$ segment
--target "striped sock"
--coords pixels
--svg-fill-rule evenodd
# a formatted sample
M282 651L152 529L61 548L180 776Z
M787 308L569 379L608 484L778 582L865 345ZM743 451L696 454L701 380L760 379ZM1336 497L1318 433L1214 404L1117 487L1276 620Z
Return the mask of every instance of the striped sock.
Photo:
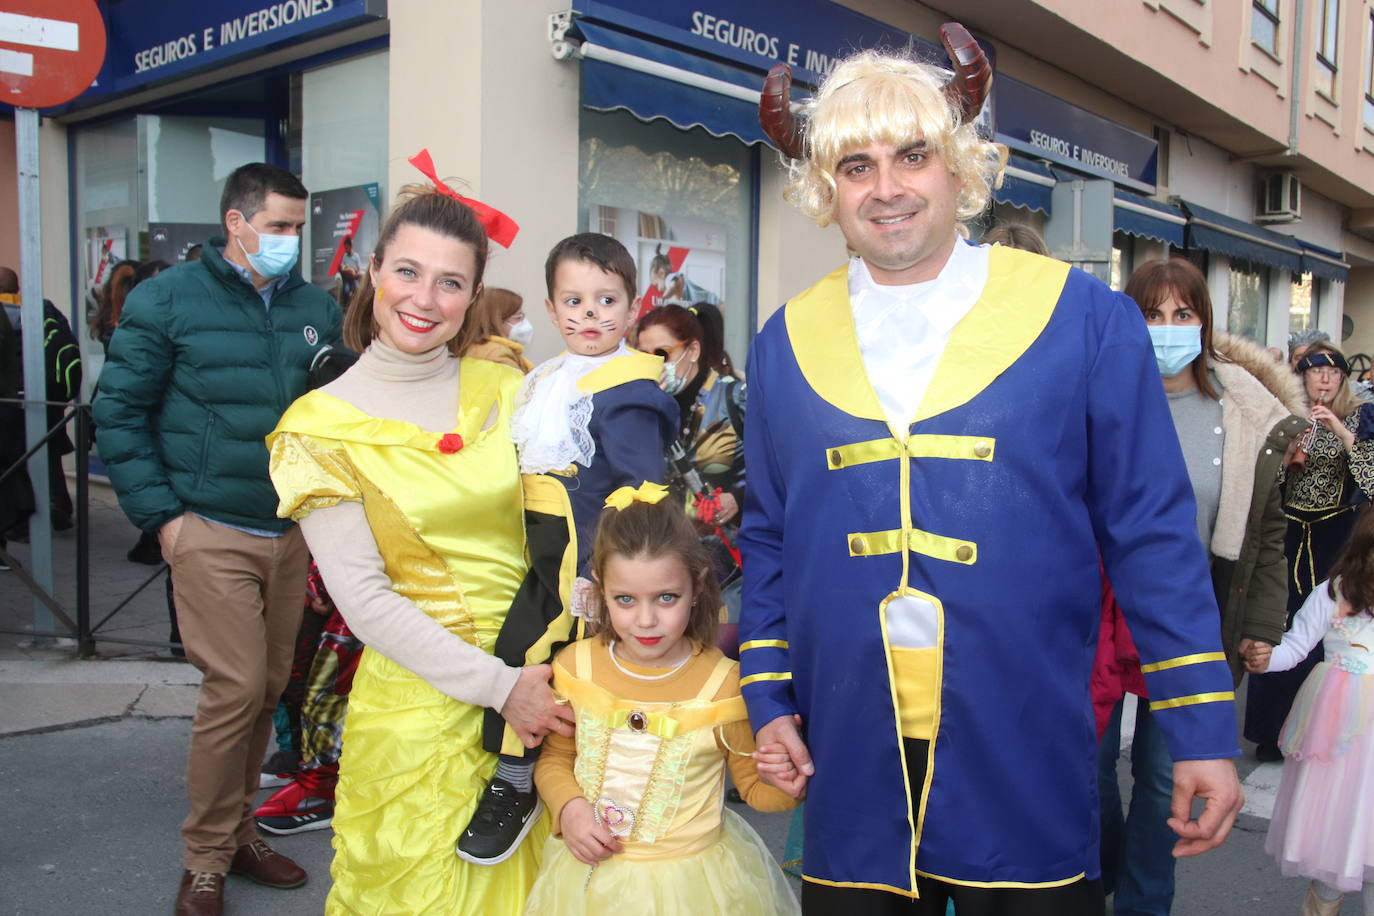
M518 792L528 793L533 791L532 771L534 763L533 759L516 757L505 755L500 755L497 769L495 776L512 784Z

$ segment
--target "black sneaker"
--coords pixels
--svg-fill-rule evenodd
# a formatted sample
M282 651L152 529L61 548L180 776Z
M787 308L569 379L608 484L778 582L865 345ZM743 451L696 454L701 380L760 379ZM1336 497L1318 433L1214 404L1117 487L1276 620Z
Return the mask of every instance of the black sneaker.
M259 816L254 819L261 830L276 835L288 835L324 829L331 825L334 811L334 803L324 798L312 797L303 797L295 807L295 813L281 816Z
M477 865L494 865L505 861L518 847L535 823L542 809L542 805L535 791L519 792L509 781L494 777L479 801L475 814L457 844L456 855L461 859Z
M279 750L273 753L263 764L260 771L259 788L273 788L283 786L293 779L299 768L299 757L295 752Z

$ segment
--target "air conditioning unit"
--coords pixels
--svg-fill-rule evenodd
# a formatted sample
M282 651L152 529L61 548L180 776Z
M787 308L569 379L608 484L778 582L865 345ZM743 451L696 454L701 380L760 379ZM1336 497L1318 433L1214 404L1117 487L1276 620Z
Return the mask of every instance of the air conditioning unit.
M1259 190L1259 201L1257 221L1263 223L1285 223L1301 220L1301 184L1296 174L1291 171L1275 171L1263 175Z

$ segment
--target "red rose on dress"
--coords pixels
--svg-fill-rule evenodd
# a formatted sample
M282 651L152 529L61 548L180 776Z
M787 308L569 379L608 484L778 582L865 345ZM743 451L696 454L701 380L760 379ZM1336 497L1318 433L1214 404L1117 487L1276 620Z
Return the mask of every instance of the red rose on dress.
M437 446L438 450L444 454L452 454L458 452L465 446L462 438L459 434L453 433L443 435L438 441Z

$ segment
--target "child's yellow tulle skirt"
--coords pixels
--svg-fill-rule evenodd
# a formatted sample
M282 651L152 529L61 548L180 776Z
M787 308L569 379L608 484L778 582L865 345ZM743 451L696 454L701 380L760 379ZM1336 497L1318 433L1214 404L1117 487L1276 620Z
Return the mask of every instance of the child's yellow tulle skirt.
M630 860L617 855L599 864L588 879L590 868L572 855L560 837L549 836L544 848L542 867L527 902L525 916L584 916L653 914L657 916L702 916L721 913L730 916L793 916L801 911L786 877L756 832L738 815L727 809L724 813L720 840L701 852L681 858L658 860Z

